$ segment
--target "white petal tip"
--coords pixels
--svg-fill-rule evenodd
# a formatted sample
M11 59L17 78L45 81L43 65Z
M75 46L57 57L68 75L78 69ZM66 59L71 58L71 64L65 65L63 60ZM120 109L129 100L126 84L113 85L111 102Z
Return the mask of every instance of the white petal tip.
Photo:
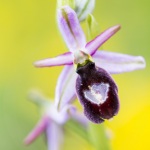
M23 144L27 146L31 144L33 142L29 140L28 137L26 137L23 142Z
M54 65L51 63L51 59L47 58L47 59L40 60L33 63L34 66L38 68L45 67L49 67Z
M115 33L116 32L121 29L121 25L118 24L118 25L113 26L112 29Z
M37 61L32 64L36 67L43 67L42 63L39 61Z
M146 66L146 61L145 60L142 56L138 56L137 59L139 60L136 62L142 66L139 68L144 69Z

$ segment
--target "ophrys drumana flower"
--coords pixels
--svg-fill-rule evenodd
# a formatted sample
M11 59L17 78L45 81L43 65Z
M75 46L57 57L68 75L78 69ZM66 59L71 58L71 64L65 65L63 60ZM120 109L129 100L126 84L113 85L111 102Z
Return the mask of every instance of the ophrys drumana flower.
M101 85L89 86L89 89L94 90L92 89L99 88L105 91L103 92L109 94L109 91L116 91L115 93L117 96L117 87L112 79L109 74L113 74L126 72L145 68L145 61L143 57L139 56L133 56L122 54L105 51L97 51L99 47L111 37L120 29L120 24L109 28L96 37L92 40L86 44L85 36L80 26L76 13L68 6L65 6L58 10L57 15L59 28L70 52L60 55L54 58L50 58L38 61L33 64L37 67L47 67L54 66L65 65L65 67L60 75L57 83L55 103L56 107L63 108L66 104L70 103L75 99L76 95L75 85L77 76L73 68L74 57L77 51L82 51L92 57L95 64L99 68L97 71L103 73L106 78L110 80L108 83L102 82ZM118 100L116 97L116 105L114 106L116 111L113 111L112 115L107 115L107 117L103 116L100 118L107 119L116 114L118 110ZM99 94L99 97L105 97L103 100L108 96L104 94L103 96ZM98 122L96 121L90 119L94 122ZM110 112L106 114L111 114ZM102 104L102 100L100 103Z

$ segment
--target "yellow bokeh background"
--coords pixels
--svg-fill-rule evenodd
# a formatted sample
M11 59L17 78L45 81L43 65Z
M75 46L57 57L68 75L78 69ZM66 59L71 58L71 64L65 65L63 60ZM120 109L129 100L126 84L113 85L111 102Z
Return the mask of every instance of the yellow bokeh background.
M27 100L27 93L32 88L37 88L43 91L44 95L54 98L55 87L58 75L61 71L62 67L38 69L33 67L32 63L37 60L48 57L52 57L67 51L65 45L57 28L56 19L56 1L54 0L1 0L0 3L0 83L0 150L46 150L46 146L44 140L44 136L39 138L31 146L25 147L22 142L24 138L38 120L39 116L37 107ZM150 128L150 122L149 118L150 112L150 76L150 51L150 19L149 15L150 11L150 2L146 0L140 1L133 0L133 1L128 0L124 1L117 0L111 1L113 0L97 0L95 9L93 13L100 26L101 31L116 24L121 24L122 28L113 38L103 45L104 49L116 52L126 53L134 55L142 55L146 59L147 65L146 69L128 73L113 76L119 88L120 106L120 112L113 120L105 122L111 133L111 144L114 150L142 150L140 149L149 150L150 148L149 140ZM91 148L89 144L77 135L71 133L66 136L65 149L76 149L76 145L78 145L78 150L90 150ZM86 32L86 26L84 23L83 27Z

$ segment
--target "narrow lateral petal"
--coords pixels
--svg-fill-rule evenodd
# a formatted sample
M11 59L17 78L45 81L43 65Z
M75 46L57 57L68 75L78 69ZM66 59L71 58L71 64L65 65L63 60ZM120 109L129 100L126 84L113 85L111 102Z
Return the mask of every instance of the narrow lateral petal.
M113 117L118 113L119 107L119 101L117 91L117 87L114 81L108 73L103 69L95 66L95 63L94 63L90 61L85 65L84 66L80 66L77 68L77 72L79 75L76 81L76 90L77 96L84 109L84 113L87 118L91 121L95 123L102 123L105 119L109 119Z
M77 49L81 49L85 46L86 42L85 36L80 26L76 13L68 6L65 6L60 9L58 9L58 18L57 16L58 24L59 28L62 35L70 51L73 51Z
M97 51L93 56L95 62L97 66L103 68L111 74L117 74L119 73L128 72L136 70L145 68L146 65L145 62L144 58L140 56L134 56L118 53L111 52L105 51Z
M24 142L27 146L28 145L34 141L41 133L43 133L46 128L47 124L48 124L49 120L48 116L43 116L41 119L34 128L28 135L25 139Z
M41 60L34 62L34 66L37 67L48 67L57 66L66 65L70 65L74 62L73 61L71 52L66 52L68 53L65 53L61 55L57 56L53 58L49 58Z
M60 150L61 146L62 148L63 138L63 134L62 127L54 122L50 122L47 127L46 131L47 141L48 146L48 150Z
M76 97L75 90L76 92L75 87L75 83L77 76L77 75L74 71L74 69L72 65L70 66L66 66L62 72L58 79L55 95L56 95L55 102L56 107L59 109L63 108L63 106L67 105L65 104L71 103Z
M94 39L86 44L85 48L86 48L88 53L91 55L93 55L103 43L104 43L110 38L118 31L120 31L118 30L122 27L120 25L116 25L116 26L111 27L106 30L99 35Z

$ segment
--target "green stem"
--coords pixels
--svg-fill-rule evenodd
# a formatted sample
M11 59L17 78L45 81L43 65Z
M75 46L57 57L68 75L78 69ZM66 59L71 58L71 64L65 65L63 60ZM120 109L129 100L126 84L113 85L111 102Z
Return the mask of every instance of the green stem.
M89 126L89 137L91 141L91 142L93 145L95 150L111 150L110 143L108 138L106 134L105 126L102 124L99 125L90 123Z

